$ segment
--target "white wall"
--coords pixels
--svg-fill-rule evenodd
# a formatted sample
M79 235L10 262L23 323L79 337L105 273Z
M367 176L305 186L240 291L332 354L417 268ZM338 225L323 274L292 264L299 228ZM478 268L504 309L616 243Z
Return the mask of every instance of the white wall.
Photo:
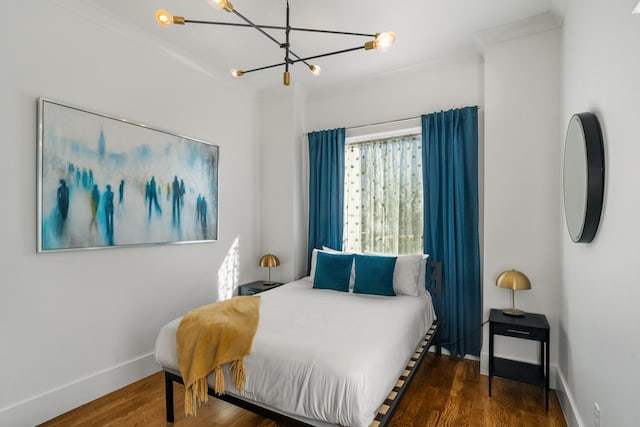
M0 369L0 425L20 426L36 424L160 369L151 356L159 327L194 306L217 300L218 272L237 240L239 259L230 278L235 282L257 278L258 234L256 181L260 169L256 149L258 116L256 96L222 77L207 73L187 61L180 61L142 34L136 34L80 1L27 0L10 4L6 13L11 16L0 28L0 54L2 61L0 80L0 118L3 138L0 144L1 174L3 186L0 214ZM36 101L39 95L218 144L220 148L219 241L214 243L158 246L36 254Z
M481 60L476 53L472 52L467 54L409 68L337 86L331 89L309 94L307 98L305 127L307 132L342 127L358 126L413 117L448 109L481 104L483 89Z
M640 59L639 53L640 33L640 15L630 14L637 0L569 0L563 30L563 65L564 79L562 125L565 130L571 114L586 111L595 112L603 128L606 162L605 201L598 233L591 244L576 244L571 242L561 216L561 256L563 260L563 274L561 286L560 335L560 354L559 365L564 391L561 395L566 409L572 404L575 411L565 412L570 425L594 426L594 401L601 407L601 426L637 426L640 415L638 385L640 381L640 345L638 330L640 315L637 304L640 299L638 272L640 224L638 217L640 206L639 182L640 134L638 123L640 116Z
M274 253L280 259L281 265L276 268L272 268L271 279L275 281L287 282L301 277L306 274L306 262L307 223L304 215L305 203L302 192L303 184L301 169L302 147L300 140L304 111L302 104L305 92L295 84L289 87L278 87L262 93L260 103L261 134L260 139L262 171L260 186L262 201L260 211L262 246L266 252ZM262 276L266 281L267 271Z
M559 221L561 181L559 152L560 138L559 109L560 105L560 34L554 19L547 14L518 23L514 26L492 30L480 35L484 45L485 73L485 165L483 295L484 319L488 319L490 309L511 307L511 292L495 287L495 281L500 272L513 268L525 272L532 284L532 290L516 292L516 306L528 312L541 313L546 315L551 327L551 365L555 367L558 362L558 328L561 264L559 245L560 225ZM517 360L539 363L539 343L505 337L495 337L495 353ZM488 373L488 326L484 332L481 372ZM523 32L527 27L534 33Z

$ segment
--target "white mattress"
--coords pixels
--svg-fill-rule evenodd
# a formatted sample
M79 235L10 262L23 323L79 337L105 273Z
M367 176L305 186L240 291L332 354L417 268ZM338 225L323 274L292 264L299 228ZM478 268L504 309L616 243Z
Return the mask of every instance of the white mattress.
M227 369L225 384L228 392L285 413L344 426L364 427L369 425L403 370L418 344L435 318L430 295L387 297L314 289L308 280L301 279L261 294L260 321L254 340L252 354L245 358L246 376L245 390L239 391L234 389ZM164 369L179 373L176 351L176 333L181 317L163 326L157 339L155 353L156 359Z

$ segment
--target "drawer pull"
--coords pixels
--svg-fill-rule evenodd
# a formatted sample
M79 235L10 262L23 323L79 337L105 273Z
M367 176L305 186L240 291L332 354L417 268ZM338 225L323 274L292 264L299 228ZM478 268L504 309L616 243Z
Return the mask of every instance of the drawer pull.
M515 333L523 335L530 335L530 332L526 331L517 330L513 329L507 329L508 332Z

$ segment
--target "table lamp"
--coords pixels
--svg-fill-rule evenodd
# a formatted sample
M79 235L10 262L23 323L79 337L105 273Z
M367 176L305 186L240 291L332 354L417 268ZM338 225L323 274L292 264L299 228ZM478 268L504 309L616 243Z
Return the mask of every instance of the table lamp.
M524 311L515 308L515 290L526 290L531 289L530 281L526 275L519 271L512 269L501 273L496 280L496 286L507 289L511 289L512 297L512 307L508 309L503 309L503 314L516 317L524 317Z
M271 282L270 275L270 271L271 267L275 267L280 265L280 262L276 255L271 254L267 254L263 256L262 256L260 260L259 261L259 267L268 267L269 269L268 278L268 282Z

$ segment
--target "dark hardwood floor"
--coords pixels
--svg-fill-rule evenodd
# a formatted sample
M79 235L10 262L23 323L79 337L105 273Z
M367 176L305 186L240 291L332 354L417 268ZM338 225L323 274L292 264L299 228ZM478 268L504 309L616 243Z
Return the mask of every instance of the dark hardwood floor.
M429 354L417 372L390 425L395 427L460 426L506 426L513 427L566 426L555 392L551 392L549 412L544 411L544 390L538 387L499 378L493 379L493 397L488 398L488 378L479 374L479 362ZM197 417L185 417L182 409L183 401L183 387L175 383L175 424L166 424L164 401L164 375L160 372L53 419L41 425L46 427L101 426L114 426L239 427L276 427L275 422L238 408L214 398L210 398L207 404L199 408Z

